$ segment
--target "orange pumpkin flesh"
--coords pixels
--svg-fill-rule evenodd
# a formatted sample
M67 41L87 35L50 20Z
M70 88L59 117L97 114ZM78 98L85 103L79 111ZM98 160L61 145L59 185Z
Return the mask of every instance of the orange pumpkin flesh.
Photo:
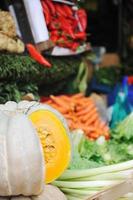
M50 183L59 177L64 171L68 166L71 158L71 143L67 131L61 121L53 112L46 110L38 110L28 115L31 120L37 131L41 141L43 149L45 162L46 166L46 178L45 183Z

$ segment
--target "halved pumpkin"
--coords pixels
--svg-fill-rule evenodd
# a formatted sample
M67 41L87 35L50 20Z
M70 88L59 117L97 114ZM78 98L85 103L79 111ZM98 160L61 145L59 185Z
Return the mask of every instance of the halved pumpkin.
M45 181L46 183L50 183L59 177L64 171L68 166L71 159L71 142L68 133L67 125L65 125L61 115L61 119L59 118L60 114L59 113L55 113L53 109L46 105L45 107L41 106L40 105L40 110L38 105L37 107L39 108L29 113L29 117L31 120L37 131L40 138L40 140L42 144L46 166L46 176Z

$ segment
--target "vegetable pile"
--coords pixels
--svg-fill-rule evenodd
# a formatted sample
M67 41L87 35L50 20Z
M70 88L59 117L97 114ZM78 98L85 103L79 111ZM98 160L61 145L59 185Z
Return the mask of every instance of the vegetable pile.
M94 102L93 101L90 97L86 97L81 93L70 96L64 95L59 96L55 96L51 95L50 98L42 98L41 101L50 105L62 113L67 120L70 130L81 129L84 131L86 136L93 140L98 138L98 137L102 135L105 136L106 139L109 139L109 129L105 122L102 121L99 114Z
M83 9L78 9L78 7L75 11L71 6L53 2L52 0L42 0L42 6L44 14L46 21L47 26L50 33L50 38L53 42L55 44L61 47L69 48L74 51L76 51L79 46L86 40L86 31L85 33L87 26L87 15L85 10Z

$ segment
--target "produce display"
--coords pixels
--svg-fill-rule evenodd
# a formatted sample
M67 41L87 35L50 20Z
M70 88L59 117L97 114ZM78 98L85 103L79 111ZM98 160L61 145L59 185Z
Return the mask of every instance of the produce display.
M9 11L0 11L0 104L0 200L73 200L100 199L94 196L110 190L129 180L130 185L133 185L133 105L132 91L133 78L130 72L131 78L125 75L126 71L121 67L117 67L103 68L94 66L97 62L93 53L84 52L85 47L87 47L87 23L88 13L81 6L83 2L69 1L41 0L39 4L43 19L45 19L49 34L50 42L53 49L49 49L46 53L40 51L39 47L43 42L38 43L37 45L30 41L25 44L18 38L15 24L18 15L16 11L19 4L14 8L15 2L13 2L12 7L16 13L16 20L14 21ZM123 190L118 200L133 200L133 192L126 194L123 186ZM82 54L78 50L83 49ZM28 39L23 38L24 41Z
M59 96L55 96L51 95L49 99L45 98L42 97L41 101L50 105L62 113L67 120L70 130L81 129L83 130L86 136L93 140L98 138L98 137L102 135L105 136L106 139L109 139L109 129L105 122L101 120L101 119L95 104L93 100L89 97L86 97L81 93L78 94L69 96L65 95Z
M76 51L78 47L86 41L87 33L86 35L87 21L87 15L85 10L83 9L77 9L79 8L74 9L74 8L68 5L55 2L54 2L51 0L42 0L42 6L45 18L48 28L50 34L50 38L54 44L60 47L63 47L68 48L74 51Z

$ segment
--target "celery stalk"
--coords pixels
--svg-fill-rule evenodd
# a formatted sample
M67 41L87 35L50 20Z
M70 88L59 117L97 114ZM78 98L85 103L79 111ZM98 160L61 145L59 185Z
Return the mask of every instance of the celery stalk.
M92 190L88 190L76 189L64 188L60 188L64 193L73 194L85 195L89 195L87 196L92 195L93 195L97 193L99 191Z
M78 197L71 195L66 195L67 199L68 200L83 200L83 197Z
M78 182L74 181L76 182L72 181L74 182L70 181L72 182L68 181L54 181L53 184L54 185L58 187L65 188L77 188L75 189L82 188L89 188L98 187L102 187L113 186L113 185L121 183L121 181L116 181L118 180L112 181L105 181L101 180L103 181L80 181Z
M113 173L107 173L94 176L86 177L81 178L73 179L73 181L86 181L101 180L124 180L130 178L131 178L131 177L133 174L133 170L124 170L126 171L122 171Z
M62 180L66 180L76 178L86 177L93 176L100 174L109 173L121 171L131 169L133 168L133 160L131 160L129 161L117 164L101 167L91 169L77 170L66 170L64 174L58 179Z

